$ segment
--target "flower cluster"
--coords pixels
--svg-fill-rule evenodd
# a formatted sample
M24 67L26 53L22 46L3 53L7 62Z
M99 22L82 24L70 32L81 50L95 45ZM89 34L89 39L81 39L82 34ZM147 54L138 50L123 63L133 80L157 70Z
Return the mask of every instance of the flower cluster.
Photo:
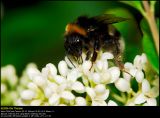
M15 66L9 65L5 66L7 67L2 67L1 70L1 105L16 105L16 101L15 103L16 99L17 101L18 95L16 91L16 87L18 83L18 77L16 75L16 71L14 67Z
M63 60L58 63L58 70L54 65L50 63L45 66L40 72L36 66L32 64L26 68L21 78L19 84L22 86L16 87L20 97L16 100L16 105L20 105L23 106L27 105L36 106L77 106L109 106L128 105L132 106L136 105L141 106L157 106L157 101L156 99L159 95L159 80L158 75L151 79L146 76L147 68L148 63L145 54L137 55L132 63L128 62L125 63L124 66L125 71L119 70L121 69L114 64L114 57L111 53L107 52L100 52L96 61L92 66L92 62L85 60L86 56L85 54L82 54L83 63L80 65L73 61L73 63L76 67L73 66L67 57Z

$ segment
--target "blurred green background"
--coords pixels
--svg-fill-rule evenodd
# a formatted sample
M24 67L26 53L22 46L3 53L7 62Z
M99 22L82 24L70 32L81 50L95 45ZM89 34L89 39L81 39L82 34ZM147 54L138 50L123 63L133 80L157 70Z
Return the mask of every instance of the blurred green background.
M138 22L140 21L142 17L139 12L135 9L127 5L120 2L94 1L49 1L38 1L23 3L18 4L13 2L9 3L10 2L2 1L3 9L3 13L1 19L1 66L4 66L8 64L13 64L20 75L22 71L29 62L35 62L40 70L43 67L48 63L53 63L57 66L58 62L64 58L65 53L63 45L63 35L66 24L75 20L78 16L82 15L86 15L91 16L100 15L104 13L111 13L115 14L115 15L131 19L128 21L119 23L115 25L125 39L126 47L124 54L125 56L125 61L133 61L135 55L140 54L143 52L141 44L142 33L140 30Z

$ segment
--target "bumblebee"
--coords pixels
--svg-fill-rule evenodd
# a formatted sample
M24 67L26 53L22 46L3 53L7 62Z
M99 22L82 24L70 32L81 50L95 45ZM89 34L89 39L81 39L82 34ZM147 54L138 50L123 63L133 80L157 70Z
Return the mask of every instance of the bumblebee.
M75 67L70 58L74 59L79 64L83 63L82 56L82 52L85 52L86 56L86 60L91 60L92 64L96 61L98 54L99 51L101 50L105 50L110 52L114 55L116 64L121 68L123 68L122 60L121 55L121 49L119 41L120 39L120 33L112 24L120 22L127 20L126 18L118 17L111 14L103 14L103 15L91 17L83 16L78 17L74 22L67 24L65 31L64 37L65 39L64 45L66 52L66 54L68 58ZM91 67L90 70L92 67L91 65Z

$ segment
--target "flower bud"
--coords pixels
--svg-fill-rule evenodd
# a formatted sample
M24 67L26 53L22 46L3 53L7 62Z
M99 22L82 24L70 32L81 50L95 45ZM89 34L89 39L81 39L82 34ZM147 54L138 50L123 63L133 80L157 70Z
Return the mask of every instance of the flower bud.
M75 102L77 107L78 106L86 106L87 104L86 105L86 100L82 97L76 97Z
M20 95L22 99L26 100L30 100L36 96L35 92L31 90L26 90L22 91L22 93Z
M119 79L115 82L115 84L116 88L122 92L126 92L130 90L130 85L129 81L126 80L122 78L121 78Z
M135 77L137 82L140 83L143 81L144 77L144 73L140 70L139 69L136 73Z
M64 61L60 61L58 65L58 69L60 74L65 77L67 75L68 71L67 63Z

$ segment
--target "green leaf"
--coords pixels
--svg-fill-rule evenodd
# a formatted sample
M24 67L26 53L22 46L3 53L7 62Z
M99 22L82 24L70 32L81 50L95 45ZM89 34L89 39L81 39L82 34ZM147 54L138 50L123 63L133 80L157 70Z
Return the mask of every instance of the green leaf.
M159 58L157 53L155 47L153 40L152 35L149 28L147 21L144 19L141 21L141 27L143 32L143 36L142 43L144 51L146 54L148 59L152 66L155 71L159 74L159 63L158 58Z
M133 7L141 12L141 13L144 12L141 4L141 1L121 1L121 2Z

